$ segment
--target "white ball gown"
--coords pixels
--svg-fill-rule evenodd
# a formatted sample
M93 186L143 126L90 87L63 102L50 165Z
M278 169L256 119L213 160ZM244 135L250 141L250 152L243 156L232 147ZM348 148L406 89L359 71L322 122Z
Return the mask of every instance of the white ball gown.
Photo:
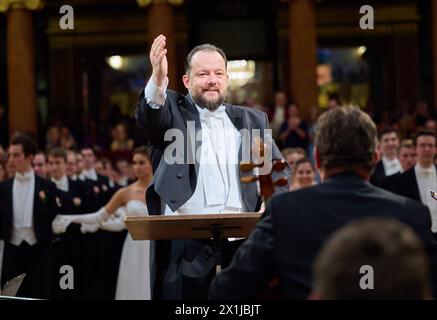
M150 268L149 263L150 241L145 240L139 241L134 241L128 232L125 239L122 251L119 268L116 291L116 300L151 300L150 279ZM102 229L110 231L119 231L126 227L123 220L124 216L144 216L148 215L147 207L141 200L130 200L123 211L125 214L109 220L102 225Z

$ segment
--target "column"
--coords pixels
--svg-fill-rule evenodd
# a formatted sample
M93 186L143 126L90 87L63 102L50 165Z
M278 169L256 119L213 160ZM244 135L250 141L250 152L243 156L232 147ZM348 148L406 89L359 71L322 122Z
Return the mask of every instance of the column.
M181 0L137 0L140 7L147 7L148 13L148 17L147 21L148 25L148 41L147 48L150 49L153 39L160 34L166 35L166 42L168 66L169 88L174 89L178 88L178 83L182 81L177 73L176 51L176 47L174 14L172 5L179 5L184 2Z
M290 78L290 90L291 96L300 107L302 116L307 119L310 114L312 107L316 105L318 91L316 79L317 53L316 14L315 16L315 0L290 0L289 5L289 30Z
M7 13L7 61L8 83L8 99L9 129L10 133L17 131L23 131L37 135L38 129L38 116L36 90L34 39L33 36L33 22L32 11L41 8L42 4L41 1L11 0L0 0L0 11Z

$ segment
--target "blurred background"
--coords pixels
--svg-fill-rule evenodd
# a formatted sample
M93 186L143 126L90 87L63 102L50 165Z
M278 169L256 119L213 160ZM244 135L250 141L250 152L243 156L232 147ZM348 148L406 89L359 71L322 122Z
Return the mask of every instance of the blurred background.
M168 37L170 88L185 92L181 79L185 56L194 45L207 42L224 48L229 60L228 69L231 79L227 102L258 108L267 112L272 122L276 106L283 99L298 106L302 117L309 123L332 104L356 104L370 113L380 126L397 124L404 114L416 115L420 107L432 115L437 97L434 82L437 76L437 68L433 63L437 56L437 2L430 0L380 0L376 1L338 0L267 0L261 1L239 0L206 1L202 0L68 0L74 11L74 30L61 30L59 22L63 14L59 12L65 1L0 0L0 145L7 146L9 137L17 130L29 132L37 136L41 149L58 144L61 139L69 141L62 146L72 149L87 145L101 151L108 150L114 139L132 139L136 145L141 144L132 116L139 92L150 75L148 52L152 39L161 32ZM374 29L362 30L359 25L362 5L371 5L374 10Z

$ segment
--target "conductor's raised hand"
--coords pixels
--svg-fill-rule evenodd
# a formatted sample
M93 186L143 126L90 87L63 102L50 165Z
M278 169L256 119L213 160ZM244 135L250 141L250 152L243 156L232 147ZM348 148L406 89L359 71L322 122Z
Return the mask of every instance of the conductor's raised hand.
M155 38L151 47L150 54L150 61L153 69L152 74L152 79L158 87L163 88L165 84L168 72L168 63L166 55L167 51L165 47L166 43L166 38L164 35L160 35Z

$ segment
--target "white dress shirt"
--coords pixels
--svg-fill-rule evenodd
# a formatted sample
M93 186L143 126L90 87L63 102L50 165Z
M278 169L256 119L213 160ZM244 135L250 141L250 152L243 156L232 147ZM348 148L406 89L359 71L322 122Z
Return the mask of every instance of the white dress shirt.
M382 157L382 161L384 168L385 174L386 176L390 176L402 171L402 168L399 159L397 158L390 160L384 156Z
M29 245L33 245L37 243L36 235L33 229L33 210L34 204L35 182L35 175L33 170L23 173L17 172L14 179L13 184L13 225L10 243L14 245L18 246L25 240Z
M98 179L97 174L95 170L96 169L92 169L88 170L84 169L79 176L79 179L83 181L83 180L88 179L95 181L99 180Z
M124 176L120 178L117 182L117 184L123 187L127 186L129 183L129 178L126 176Z
M202 131L201 152L198 176L195 190L192 196L187 202L177 209L175 213L186 214L230 213L241 212L244 210L241 194L238 170L238 154L241 142L241 136L229 118L223 105L216 110L212 112L196 105L199 113ZM149 104L153 108L158 108L164 104L166 97L165 91L157 87L150 79L145 89L145 96ZM167 205L166 206L165 214L174 214Z
M275 106L274 115L272 120L271 127L273 131L273 136L275 136L278 134L279 134L280 129L285 120L285 107Z
M421 202L429 208L431 213L432 225L432 231L437 233L437 202L431 196L430 191L437 191L437 177L436 170L434 165L428 168L423 168L417 163L414 168L420 196Z
M66 175L65 175L59 180L54 179L56 178L52 178L51 181L54 182L57 188L58 189L68 193L69 189L68 179Z

